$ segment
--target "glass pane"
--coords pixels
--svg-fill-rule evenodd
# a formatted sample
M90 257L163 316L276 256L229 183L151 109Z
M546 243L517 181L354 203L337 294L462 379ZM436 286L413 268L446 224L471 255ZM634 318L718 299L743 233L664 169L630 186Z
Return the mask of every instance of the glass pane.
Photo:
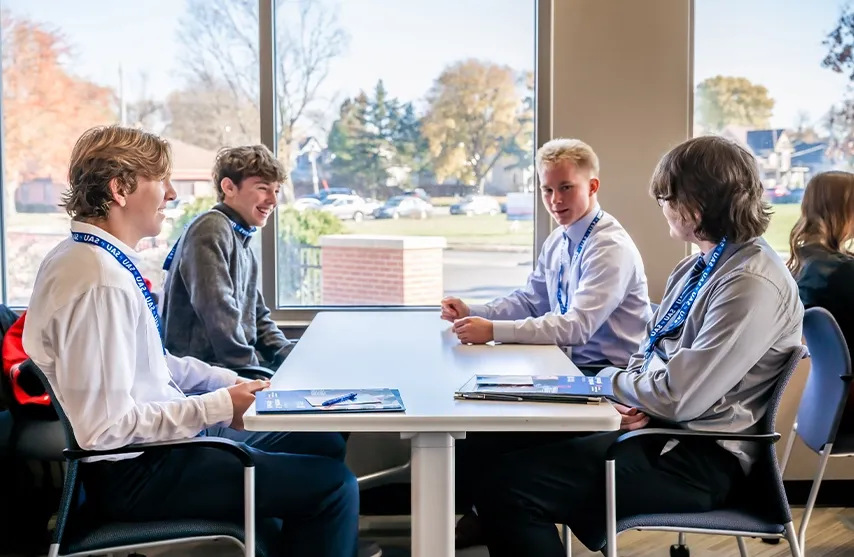
M174 163L173 182L179 198L166 209L167 223L159 237L144 240L138 247L144 261L142 272L159 290L163 279L161 267L169 246L190 216L212 205L213 191L210 175L217 149L224 145L259 141L257 46L246 42L223 52L218 38L235 28L257 38L257 2L155 0L146 2L123 0L38 0L2 0L2 73L3 175L8 303L19 306L27 305L38 266L45 254L68 234L68 215L57 205L67 184L67 161L76 138L92 125L120 123L140 127L164 135L172 144Z
M697 0L695 15L695 92L694 135L721 134L743 144L756 156L762 175L767 199L772 205L774 214L765 238L783 257L787 257L789 234L798 216L805 186L812 176L828 169L850 170L854 154L854 100L850 88L854 72L854 61L849 54L854 42L854 20L845 0L818 0L807 2L771 0Z
M535 0L350 0L342 1L277 1L275 36L277 40L276 97L278 104L279 158L288 164L293 188L280 210L278 242L278 306L403 305L437 305L443 295L457 296L468 302L485 302L523 285L533 265L534 135ZM347 198L347 204L325 203L330 198Z

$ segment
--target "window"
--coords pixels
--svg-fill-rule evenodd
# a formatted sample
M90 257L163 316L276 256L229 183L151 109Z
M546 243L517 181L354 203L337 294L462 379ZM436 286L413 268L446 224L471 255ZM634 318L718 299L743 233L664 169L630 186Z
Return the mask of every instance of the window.
M765 238L783 257L787 256L789 234L798 216L805 185L814 174L827 170L851 170L854 151L854 102L849 87L854 75L854 60L846 53L854 44L854 13L843 0L804 2L769 0L697 0L695 14L695 60L694 135L721 134L744 144L756 157L764 182L766 197L773 206L774 214Z
M444 294L483 303L523 285L533 265L534 137L535 0L439 0L415 2L392 0L301 1L276 3L275 30L276 43L275 88L278 156L288 164L292 185L280 210L276 238L278 307L289 308L311 306L435 306ZM344 195L343 202L314 202Z
M75 139L92 125L120 123L141 127L160 134L171 142L174 162L173 184L180 197L166 208L167 222L160 236L141 242L142 272L158 289L163 279L161 267L169 247L191 214L209 205L213 192L210 174L217 149L226 144L260 141L259 126L257 48L229 49L224 57L219 38L229 24L257 36L258 22L257 1L155 0L150 2L102 0L39 0L2 0L2 78L3 174L6 302L17 307L28 303L38 266L48 251L69 234L67 214L57 205L66 186L67 164Z

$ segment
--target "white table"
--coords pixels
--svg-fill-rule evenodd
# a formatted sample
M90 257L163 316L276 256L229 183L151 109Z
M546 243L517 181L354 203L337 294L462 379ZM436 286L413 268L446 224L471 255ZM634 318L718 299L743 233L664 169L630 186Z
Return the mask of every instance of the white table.
M272 389L319 389L398 388L407 411L403 413L257 415L251 407L243 417L247 431L313 431L400 432L403 438L411 439L412 463L412 548L414 557L444 557L454 555L454 444L468 432L499 431L605 431L618 429L621 417L610 404L589 405L573 404L517 403L454 400L454 392L475 374L571 375L580 373L562 351L554 346L498 345L462 346L438 312L319 312L272 381Z

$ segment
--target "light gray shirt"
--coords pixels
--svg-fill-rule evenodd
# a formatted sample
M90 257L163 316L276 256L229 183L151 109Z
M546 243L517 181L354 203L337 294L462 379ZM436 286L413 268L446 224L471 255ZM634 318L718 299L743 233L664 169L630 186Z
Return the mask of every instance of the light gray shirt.
M765 415L773 389L793 350L801 344L803 310L796 283L775 251L761 237L742 244L727 245L705 284L699 292L682 328L658 342L654 363L644 372L642 368L646 339L625 370L608 368L599 374L612 377L615 398L624 404L635 407L651 416L674 422L687 429L714 432L753 433ZM666 313L681 292L696 261L697 255L684 259L669 277L662 303L647 328L647 334ZM745 471L749 471L758 449L754 444L742 442L720 442L722 446L739 458Z
M567 247L563 239L564 227L558 227L544 242L536 267L529 277L525 287L485 305L470 305L471 313L494 321L494 338L497 343L552 344L563 347L577 366L605 361L618 366L626 365L644 337L646 325L652 314L649 302L647 283L641 256L630 236L615 218L605 212L592 230L580 255L576 256L577 247L600 209L597 204L588 215L566 228L569 241ZM557 297L559 269L564 264L562 291L566 294L567 311L562 315Z

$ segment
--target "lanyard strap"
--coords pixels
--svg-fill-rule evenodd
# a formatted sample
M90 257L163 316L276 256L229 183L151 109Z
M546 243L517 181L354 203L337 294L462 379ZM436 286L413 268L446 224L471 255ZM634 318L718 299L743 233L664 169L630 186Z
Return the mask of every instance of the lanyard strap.
M183 235L192 223L199 217L198 216L193 218L190 222L186 224L181 234L167 255L162 268L165 271L169 271L176 253L177 247ZM250 237L257 231L256 227L252 227L248 229L233 221L227 215L233 229L237 232L245 237Z
M725 237L716 247L694 286L689 288L693 272L689 275L683 290L664 316L651 330L648 343L644 351L644 362L641 371L646 371L655 349L656 343L663 337L682 326L701 289L708 279L727 243L727 239ZM702 261L702 254L697 262Z
M76 242L92 244L103 249L112 255L134 278L137 286L143 295L156 325L164 355L166 354L166 350L162 340L162 335L161 322L152 295L141 274L130 258L126 255L117 247L96 235L87 233L72 232L72 239Z
M561 258L557 281L557 299L561 314L565 314L568 308L569 297L568 294L568 282L564 288L563 277L565 262L565 258L568 253L568 236L565 230L563 236L563 244L561 250ZM581 254L592 231L603 215L601 208L595 217L588 227L582 238L579 242L573 259L575 259Z

